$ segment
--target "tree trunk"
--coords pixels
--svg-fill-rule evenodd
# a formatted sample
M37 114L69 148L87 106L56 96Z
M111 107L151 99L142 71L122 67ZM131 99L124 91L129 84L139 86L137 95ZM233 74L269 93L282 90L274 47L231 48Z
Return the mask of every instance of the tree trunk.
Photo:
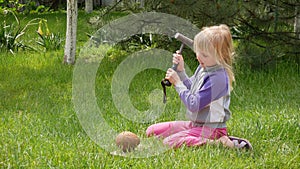
M85 12L87 13L91 13L93 10L93 0L85 0Z
M296 6L295 9L295 15L296 13L295 17L294 30L295 31L296 37L300 39L300 7Z
M143 8L145 5L145 0L139 0L140 2L140 8Z
M67 0L67 23L66 38L64 56L64 63L69 64L74 64L75 62L76 45L76 41L77 23L77 19L78 11L77 4L77 0Z

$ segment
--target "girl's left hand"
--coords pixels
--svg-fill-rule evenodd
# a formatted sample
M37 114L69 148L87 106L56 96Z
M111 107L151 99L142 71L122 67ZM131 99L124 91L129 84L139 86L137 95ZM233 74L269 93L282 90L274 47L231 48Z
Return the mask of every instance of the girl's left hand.
M176 85L179 81L180 83L180 79L177 73L177 72L170 68L169 68L166 73L165 79L167 79L174 85Z

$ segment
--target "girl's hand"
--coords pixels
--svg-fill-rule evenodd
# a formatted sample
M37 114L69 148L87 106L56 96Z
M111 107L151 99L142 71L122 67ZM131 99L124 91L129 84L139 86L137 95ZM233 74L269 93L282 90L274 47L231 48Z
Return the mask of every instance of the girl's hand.
M180 83L180 79L176 71L175 71L171 68L169 68L166 73L165 79L167 79L174 85L176 85L179 81Z
M178 52L180 51L175 51L177 52L173 54L173 64L178 64L176 72L177 71L179 71L180 72L184 70L184 61L182 55Z

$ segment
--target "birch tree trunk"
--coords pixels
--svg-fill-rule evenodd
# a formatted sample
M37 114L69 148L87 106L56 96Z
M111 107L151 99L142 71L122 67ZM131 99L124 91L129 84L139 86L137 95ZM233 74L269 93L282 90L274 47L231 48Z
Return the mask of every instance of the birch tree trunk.
M145 1L144 0L140 0L140 8L143 8L145 5Z
M296 37L300 39L300 7L296 6L295 9L295 18L294 29L296 36Z
M93 10L93 0L85 0L85 12L87 13L91 13Z
M77 23L77 19L78 11L77 4L77 0L67 0L67 24L65 48L64 55L64 63L69 64L74 64L75 62L76 45L76 41Z

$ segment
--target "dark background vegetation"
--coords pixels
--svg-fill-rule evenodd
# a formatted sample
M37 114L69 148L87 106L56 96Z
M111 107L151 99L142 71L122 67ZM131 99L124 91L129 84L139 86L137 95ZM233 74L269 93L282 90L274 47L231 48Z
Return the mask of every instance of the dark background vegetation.
M253 69L264 69L265 67L274 66L280 62L288 60L299 64L300 46L299 32L294 31L295 16L299 13L300 3L298 0L250 0L238 0L234 1L228 0L150 0L143 1L133 0L121 0L108 6L104 6L104 1L98 0L94 0L94 10L106 9L106 13L101 16L104 17L108 12L115 11L121 11L130 13L148 11L154 11L167 13L176 15L183 18L187 19L200 28L204 26L208 26L222 23L230 26L235 42L237 55L236 60L241 65L246 65ZM41 13L57 11L66 9L66 1L58 0L19 0L15 1L9 0L0 0L0 7L3 9L11 9L21 15L25 15L29 13ZM161 37L156 37L161 46L170 48L169 41ZM79 9L84 9L84 0L79 0ZM134 36L126 42L136 41ZM147 34L144 38L147 39Z

